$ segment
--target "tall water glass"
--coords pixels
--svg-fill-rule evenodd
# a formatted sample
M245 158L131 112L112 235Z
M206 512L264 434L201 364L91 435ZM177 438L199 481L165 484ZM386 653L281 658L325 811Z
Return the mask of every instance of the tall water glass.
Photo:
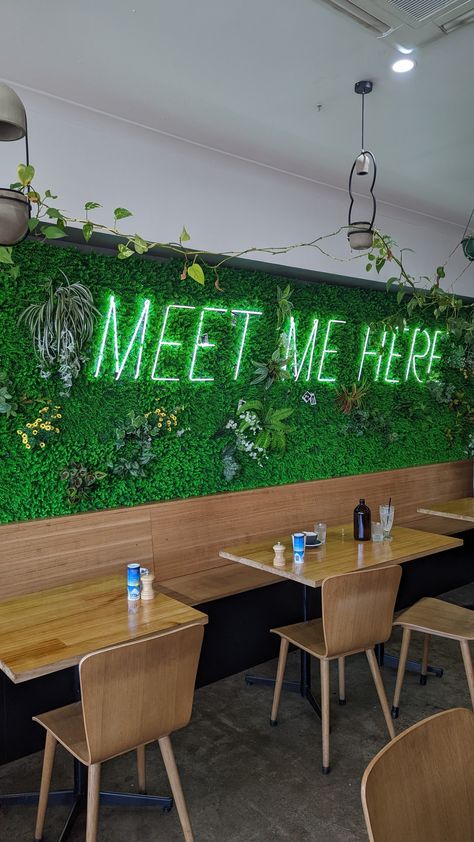
M383 529L384 540L392 540L390 535L393 524L394 516L394 507L391 505L380 505L379 509L380 521L382 525Z

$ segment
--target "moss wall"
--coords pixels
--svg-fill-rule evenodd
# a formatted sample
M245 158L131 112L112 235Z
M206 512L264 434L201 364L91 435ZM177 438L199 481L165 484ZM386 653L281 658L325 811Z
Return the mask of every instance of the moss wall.
M16 416L0 415L0 515L3 522L242 489L389 469L465 458L467 430L447 402L439 403L431 386L403 376L411 333L406 335L403 358L393 358L392 376L400 375L401 383L374 382L376 358L367 358L365 373L369 388L360 413L343 414L336 393L356 381L366 325L378 321L397 307L393 296L378 292L319 284L296 286L293 296L300 359L315 317L320 318L311 377L306 383L305 367L299 379L275 384L266 394L267 406L293 408L284 454L271 453L261 466L244 453L235 454L241 470L230 482L223 475L222 450L233 439L231 430L216 436L236 410L239 401L264 397L263 387L250 385L255 361L268 359L276 344L276 287L280 280L259 272L223 268L220 274L221 293L209 279L203 288L191 280L181 281L179 264L172 262L165 264L138 258L128 260L27 242L15 249L22 272L16 280L0 275L0 361L18 405ZM27 328L18 325L18 316L28 304L43 300L45 278L61 279L60 268L72 280L88 285L101 312L87 364L66 398L56 377L42 379ZM159 405L169 413L179 405L177 426L153 439L152 450L156 458L143 468L143 476L119 477L110 469L117 457L116 429L130 411L152 414ZM107 342L99 376L94 376L110 294L116 295L122 356L146 297L151 303L139 379L134 380L137 352L134 348L119 380L115 380L112 342ZM215 377L212 382L190 382L189 375L200 308L255 309L264 314L250 322L238 379L234 379L244 316L207 313L203 329L215 347L198 349L194 375ZM45 405L59 406L58 433L41 448L26 449L17 430L25 431ZM73 462L107 474L76 506L69 502L61 473ZM179 376L179 381L154 381L150 377L166 304L177 303L197 308L172 317L167 335L183 346L163 346L158 373ZM347 324L334 327L327 348L337 348L337 354L326 356L321 375L336 376L337 383L317 381L328 318L344 320ZM464 389L464 376L459 367L434 360L432 372ZM453 359L446 339L437 346L444 359ZM315 394L316 404L305 403L301 397L308 390ZM380 328L374 328L373 338L382 336ZM426 370L426 361L421 360L418 371Z

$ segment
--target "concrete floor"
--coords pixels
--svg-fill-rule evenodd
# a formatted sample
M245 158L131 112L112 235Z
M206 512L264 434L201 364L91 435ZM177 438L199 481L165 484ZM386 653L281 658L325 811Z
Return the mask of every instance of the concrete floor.
M367 839L360 801L360 780L366 765L387 741L385 725L365 657L360 655L349 658L346 665L347 706L338 707L336 672L333 672L332 691L331 775L322 777L320 724L308 703L295 694L283 694L278 728L269 727L272 692L270 688L245 685L242 673L196 691L193 717L190 726L174 735L173 742L196 842L357 842ZM430 662L444 666L444 678L430 677L425 688L414 674L407 674L401 698L401 715L396 724L397 733L420 719L452 706L471 706L458 644L433 638ZM99 841L106 842L183 842L176 811L166 815L152 809L102 808L100 812ZM0 793L38 788L42 758L41 752L0 768ZM35 811L34 807L17 806L0 809L0 842L32 842ZM105 764L103 772L103 788L134 791L136 786L134 757L130 754ZM147 748L148 792L167 795L169 789L156 743ZM57 840L68 808L51 807L46 814L45 842ZM59 750L53 775L53 787L68 786L73 773L69 755ZM452 601L474 604L474 585L452 594ZM390 705L396 673L385 667L383 677ZM297 653L289 656L287 678L298 677L299 663ZM84 821L80 816L69 839L73 842L84 840ZM277 661L264 663L257 671L274 677ZM396 631L386 651L398 652L400 636ZM422 650L415 639L409 655L418 657ZM316 666L313 684L317 696L319 692Z

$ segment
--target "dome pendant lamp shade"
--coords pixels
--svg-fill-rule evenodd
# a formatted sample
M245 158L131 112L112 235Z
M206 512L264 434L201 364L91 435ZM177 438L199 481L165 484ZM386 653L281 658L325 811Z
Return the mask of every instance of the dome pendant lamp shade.
M27 130L26 112L22 102L16 93L11 88L0 82L0 141L11 141L20 140L26 136Z
M13 246L25 239L28 233L31 208L28 198L29 187L26 194L19 190L0 187L0 246ZM0 142L9 142L25 138L26 154L26 164L29 165L29 157L26 113L22 101L11 88L0 82Z
M354 91L362 96L362 138L361 151L353 163L350 174L348 188L350 200L348 219L348 237L350 245L353 250L369 250L373 244L373 228L376 212L376 201L373 192L377 169L374 154L364 148L364 96L372 91L373 85L371 81L360 81L355 84ZM352 214L354 202L353 187L353 176L364 176L369 174L372 168L372 179L369 191L372 203L372 212L370 220L358 221L352 221Z

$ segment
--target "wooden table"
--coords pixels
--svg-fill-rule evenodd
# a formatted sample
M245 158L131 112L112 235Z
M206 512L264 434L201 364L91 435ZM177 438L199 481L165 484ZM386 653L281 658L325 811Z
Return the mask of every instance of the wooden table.
M416 510L420 513L474 523L474 497L469 497L446 502L432 503L426 507L420 507Z
M0 602L0 667L14 683L18 683L77 665L84 655L102 648L176 629L207 623L208 616L164 594L157 593L155 599L145 602L128 603L125 576L114 575L65 585ZM86 789L86 769L75 759L73 789L50 793L50 803L73 805L60 839L65 840L84 800ZM133 806L158 806L165 810L171 809L172 799L168 797L102 792L101 803ZM0 804L25 803L37 803L38 793L22 793L4 796L0 794Z
M391 532L392 540L378 543L370 541L364 542L354 542L352 523L327 529L327 542L316 548L306 549L304 564L294 565L291 535L279 535L253 543L235 545L222 549L218 555L224 558L269 572L277 576L299 582L303 585L303 620L309 619L309 588L319 588L326 577L357 570L403 563L426 556L462 546L463 540L450 536L440 535L402 527L394 527ZM311 692L310 680L310 656L302 650L300 682L285 682L286 689L299 692L308 700L320 716L320 709ZM279 540L286 548L286 567L274 567L273 562L273 546ZM257 676L247 676L248 683L274 684L273 679ZM385 663L390 663L392 656L385 656ZM419 670L419 665L410 664L412 668Z

